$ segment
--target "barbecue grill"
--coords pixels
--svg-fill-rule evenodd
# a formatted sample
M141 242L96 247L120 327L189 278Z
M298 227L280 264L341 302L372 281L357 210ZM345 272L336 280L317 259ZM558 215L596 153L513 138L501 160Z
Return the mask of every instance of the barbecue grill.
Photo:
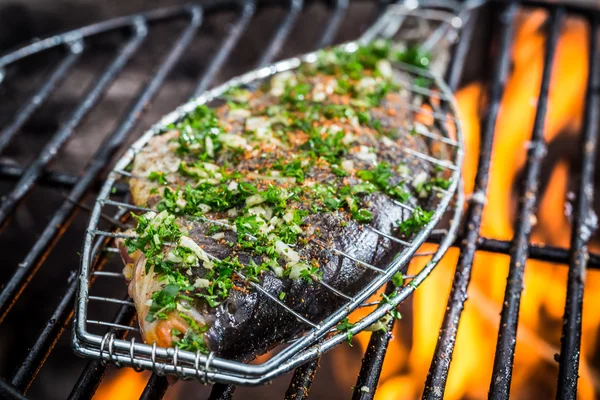
M490 391L491 398L508 398L509 394L525 261L529 258L569 264L569 275L559 367L558 397L576 398L577 388L584 270L600 267L600 255L588 254L587 245L593 225L591 221L598 114L598 16L595 11L578 6L539 2L498 2L488 5L499 13L500 42L481 139L481 149L474 193L469 202L464 220L464 232L453 242L460 250L460 257L439 338L425 386L424 398L439 398L443 395L476 250L509 254L511 259ZM114 155L126 147L123 143L135 134L135 128L171 73L192 46L202 25L224 12L235 12L235 17L228 32L214 51L192 94L202 93L219 79L219 72L228 62L253 19L274 8L286 10L255 65L267 65L279 55L306 5L294 0L281 4L240 2L218 2L169 8L112 20L41 41L0 58L0 79L7 85L26 57L62 50L54 67L0 131L0 151L6 151L28 121L69 75L84 53L94 46L93 38L107 32L127 30L133 34L119 37L120 50L107 68L97 75L82 99L31 162L20 164L0 163L0 175L5 182L17 181L7 190L0 206L0 223L8 230L27 194L35 187L50 187L61 203L21 263L12 268L0 291L0 322L4 321L13 307L21 302L21 293L40 268L50 268L46 261L60 238L70 230L79 230L75 237L83 238L83 231L72 222L75 211L87 208L85 197L94 198ZM569 13L579 15L589 20L591 31L590 71L586 101L586 111L581 144L581 180L575 204L571 249L531 245L530 238L545 150L543 132L552 66L561 23ZM511 242L485 238L479 235L486 191L495 123L510 65L515 13L526 6L544 7L550 11L545 66L515 225L515 235ZM69 174L53 171L49 167L87 115L97 107L102 97L155 27L161 24L173 24L182 29L179 37L135 97L124 115L93 156L81 174ZM72 317L78 281L72 274L63 297L25 358L11 375L0 381L0 391L5 398L22 398ZM112 359L114 341L125 336L131 329L134 311L127 298L111 300L119 308L109 323L97 321L104 333L100 360L89 361L71 392L71 398L88 398L95 392L107 368L107 360L119 365L119 359ZM390 336L389 331L372 334L355 387L354 398L373 398ZM475 10L454 50L447 77L450 88L457 89L466 63L477 15ZM327 2L329 19L314 48L333 43L349 7L347 1ZM285 396L291 398L305 398L319 365L317 359L296 368ZM103 250L107 241L98 241L94 250L96 270L91 279L92 285L100 285L100 277L114 277L119 274L101 270L111 253ZM167 390L168 381L157 367L141 397L161 398ZM211 398L232 398L235 386L214 383ZM113 227L120 224L121 214L103 216ZM127 196L127 187L116 185L114 195ZM446 235L434 233L428 240L441 243ZM377 2L374 18L385 9L386 2Z

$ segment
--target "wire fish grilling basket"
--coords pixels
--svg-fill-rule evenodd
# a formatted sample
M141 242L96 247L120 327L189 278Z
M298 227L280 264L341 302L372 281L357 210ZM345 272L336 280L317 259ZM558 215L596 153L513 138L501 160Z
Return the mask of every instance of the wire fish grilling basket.
M436 133L419 131L432 142L447 149L445 159L406 148L406 157L415 157L449 171L450 183L448 189L440 189L430 222L408 242L371 228L386 240L400 244L403 248L385 269L374 266L335 249L338 254L378 273L355 296L346 296L347 303L319 322L308 320L254 282L249 282L251 288L264 294L310 328L289 342L260 363L247 364L226 359L210 354L144 344L134 333L128 341L116 333L126 331L137 332L138 328L92 318L87 307L91 301L116 303L133 307L129 299L117 299L93 295L91 281L96 278L111 279L118 285L123 278L120 273L97 270L96 265L103 247L123 234L100 230L99 223L109 207L117 209L115 220L130 211L148 211L113 198L114 187L129 177L127 169L138 151L144 147L152 137L163 132L166 126L178 122L198 106L216 99L231 87L242 85L252 85L277 73L296 69L303 63L315 62L318 54L314 53L285 60L247 73L200 95L166 116L135 143L118 162L101 189L93 209L86 234L79 277L80 286L76 309L73 345L76 352L81 355L139 369L148 369L160 374L173 374L181 378L196 378L204 382L217 382L241 385L258 385L319 356L345 340L348 332L336 332L336 325L359 307L369 307L372 311L355 323L349 332L355 334L374 324L406 299L423 281L435 267L455 238L462 212L463 196L461 189L460 172L463 154L462 133L452 93L441 77L449 46L459 38L459 31L467 15L468 7L448 2L424 2L408 1L400 5L390 6L376 23L357 41L340 45L342 51L353 52L362 43L367 43L380 38L392 39L398 35L413 35L422 47L434 53L434 60L429 71L400 63L394 66L413 80L425 78L432 82L427 89L406 81L402 87L414 93L420 104L409 105L411 118L420 113L427 113ZM370 297L416 256L431 258L415 276L405 276L406 285L396 288L396 294L389 302L368 302ZM432 233L445 215L447 215L443 239L435 252L417 253L418 249ZM92 333L99 326L111 329L104 334ZM414 212L413 206L403 205L407 212ZM424 111L421 104L428 104L431 111ZM198 13L199 8L191 7L191 13Z

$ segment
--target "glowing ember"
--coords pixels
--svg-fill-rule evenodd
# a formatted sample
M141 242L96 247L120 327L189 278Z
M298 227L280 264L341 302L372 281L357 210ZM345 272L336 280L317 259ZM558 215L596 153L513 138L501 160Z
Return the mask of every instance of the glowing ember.
M129 368L120 369L111 379L104 380L98 389L93 399L99 400L130 399L139 398L143 391L150 376L149 372L138 373Z

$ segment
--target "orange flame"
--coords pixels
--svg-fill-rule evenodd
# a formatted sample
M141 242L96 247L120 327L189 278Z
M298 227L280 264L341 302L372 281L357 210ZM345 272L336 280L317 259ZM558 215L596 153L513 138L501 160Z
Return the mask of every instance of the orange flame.
M521 15L514 43L512 72L505 88L496 129L486 206L483 218L482 236L509 240L513 237L512 220L516 208L515 183L527 157L527 144L532 132L543 69L546 39L540 29L548 17L543 10ZM565 266L529 260L525 272L525 287L521 305L512 388L514 395L527 398L544 393L551 398L558 372L554 355L560 351L561 321L565 303L567 270ZM475 257L469 294L459 327L457 341L445 392L446 399L487 398L509 261L508 256L479 252ZM459 252L455 250L448 254L432 274L416 292L412 300L412 347L399 340L391 342L384 365L376 400L420 397L436 343ZM565 22L557 46L544 129L545 141L550 142L560 133L576 132L581 126L588 70L588 26L580 20L570 19ZM533 242L565 247L569 246L570 223L564 211L569 178L572 174L565 160L559 160L552 170L549 183L540 202L532 237ZM600 274L590 271L586 280L578 399L592 399L600 392L599 374L590 363L595 351L600 317L591 305L600 300ZM476 82L458 91L459 116L463 122L466 158L463 169L466 194L472 193L479 149L480 127L479 115L482 110L484 88ZM426 260L416 259L410 267L420 270ZM398 331L410 328L400 320ZM364 347L369 337L363 336L359 341Z
M138 373L132 369L128 368L121 369L112 378L104 380L96 392L93 400L109 400L128 399L139 398L143 391L150 376L149 372Z

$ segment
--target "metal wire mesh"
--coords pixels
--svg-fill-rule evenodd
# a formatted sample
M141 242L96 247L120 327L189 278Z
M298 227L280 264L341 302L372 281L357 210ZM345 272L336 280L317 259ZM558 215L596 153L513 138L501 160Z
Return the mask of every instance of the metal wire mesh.
M208 103L232 87L251 84L280 72L296 69L302 62L314 62L317 54L311 53L301 58L294 58L278 62L272 66L256 70L234 79L198 97L167 116L135 143L115 167L102 188L91 217L82 258L81 280L74 345L77 352L89 357L99 358L115 363L150 369L160 374L171 373L183 378L195 377L205 382L218 382L238 384L260 384L309 360L330 349L344 340L346 333L339 333L329 337L325 336L336 331L335 326L352 311L361 306L374 308L373 312L355 324L350 333L357 333L374 323L411 294L432 270L448 248L455 235L462 207L462 194L459 195L451 216L452 222L446 238L435 253L416 254L433 258L417 276L406 277L409 283L398 291L398 295L390 302L363 303L414 256L420 246L426 239L445 213L459 186L460 168L462 156L462 134L451 92L439 78L425 70L403 65L396 66L413 78L424 77L436 81L432 88L418 90L426 102L435 93L441 104L429 112L414 106L407 107L412 115L423 113L432 118L442 135L424 133L428 138L449 147L450 159L440 159L405 147L406 156L416 158L451 171L451 184L448 189L439 189L440 199L430 223L409 242L392 236L370 227L373 232L405 247L392 263L384 268L377 267L315 239L314 243L379 274L355 296L349 296L322 282L318 283L349 301L322 321L310 321L256 283L248 281L249 285L312 329L289 342L287 346L262 363L250 365L217 357L212 353L206 355L172 348L168 349L119 339L111 332L101 335L89 333L92 325L137 332L137 328L91 318L87 312L87 301L102 301L133 306L131 302L91 295L89 287L89 273L94 274L91 261L96 257L92 252L94 237L125 238L129 235L104 231L97 228L100 217L106 206L116 206L122 210L151 211L143 208L112 200L110 196L114 185L121 177L132 177L126 170L135 156L152 137L163 132L165 127L182 119L199 105ZM439 19L447 23L456 23L455 14L437 12L432 18L426 12L425 19ZM393 7L381 20L408 13L418 15L417 10ZM349 43L343 46L344 51L355 51L357 43ZM371 29L362 40L371 40L375 33ZM374 25L376 32L387 27L387 23ZM118 273L110 274L102 273L98 276L119 277ZM411 213L415 210L409 205L402 205ZM417 91L413 85L408 85L409 90ZM245 282L244 276L238 273Z

